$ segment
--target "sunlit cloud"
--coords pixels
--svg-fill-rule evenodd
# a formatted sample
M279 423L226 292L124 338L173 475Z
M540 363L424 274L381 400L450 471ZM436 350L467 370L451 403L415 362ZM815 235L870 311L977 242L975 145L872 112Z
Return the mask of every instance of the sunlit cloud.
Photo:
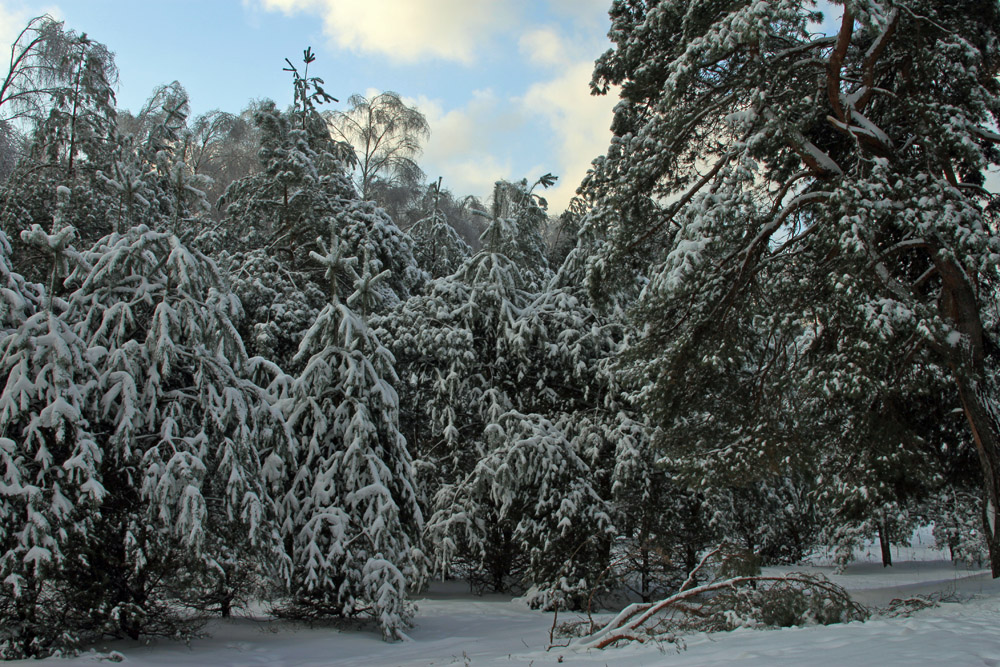
M557 214L563 210L574 195L593 159L606 152L611 138L610 126L617 97L613 94L596 98L588 93L593 64L589 61L580 61L560 69L556 77L531 85L522 97L508 99L499 97L489 90L478 91L465 106L445 110L440 102L422 97L406 99L407 104L417 107L426 117L431 128L431 136L419 160L430 181L443 176L445 186L457 194L474 194L487 197L497 179L536 178L546 171L560 176L557 185L545 193L551 212ZM514 173L511 159L504 154L505 138L512 139L529 131L550 136L555 146L543 165L539 164L524 173Z
M592 61L582 61L562 70L560 75L553 79L532 85L520 102L525 112L542 116L546 121L557 142L554 171L559 177L559 182L546 196L550 205L550 210L557 213L564 209L585 175L593 159L606 152L611 138L610 127L617 96L613 91L606 96L593 96L589 94L589 84L593 68Z
M430 181L442 176L444 187L459 195L472 194L483 198L490 193L496 180L513 178L511 161L495 154L491 149L491 143L498 137L514 134L522 130L526 120L519 107L498 97L490 90L475 91L471 100L462 107L445 110L440 102L423 97L405 100L408 104L416 107L425 115L431 128L431 136L418 160Z
M528 30L519 38L519 49L522 55L532 64L545 67L555 67L567 65L571 60L571 50L559 33L553 28L546 27Z
M473 62L480 47L493 35L514 27L518 17L518 2L498 2L491 0L368 0L361 1L330 0L258 0L264 9L289 14L308 12L322 17L325 34L339 47L365 53L379 54L400 62L413 62L426 58L434 58L465 63Z
M445 186L457 194L489 195L497 179L536 178L547 171L559 175L558 186L545 193L554 214L565 208L594 158L607 150L614 97L593 98L588 92L594 57L607 48L607 42L582 25L606 17L607 0L547 0L547 6L558 23L528 20L530 5L526 0L423 0L368 0L359 3L340 0L243 0L248 4L267 11L314 15L323 19L325 32L335 47L411 62L435 58L472 64L481 54L485 59L491 42L516 47L512 63L524 68L520 89L498 94L488 89L476 91L464 100L417 97L404 100L425 114L432 132L418 161L430 181L442 176ZM532 155L517 154L519 147ZM369 98L379 91L367 90Z

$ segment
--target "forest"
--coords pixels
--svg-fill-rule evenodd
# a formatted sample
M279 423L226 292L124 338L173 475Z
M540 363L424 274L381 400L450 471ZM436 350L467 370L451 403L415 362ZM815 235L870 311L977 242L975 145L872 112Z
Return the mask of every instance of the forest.
M609 11L611 48L594 63L592 93L619 96L607 154L597 157L566 211L551 215L544 195L557 176L497 182L488 200L458 194L419 166L421 143L435 129L395 92L340 97L323 82L326 64L308 48L282 63L295 102L286 109L267 99L193 117L181 83L161 86L138 111L116 108L114 49L47 15L30 20L13 44L0 91L0 659L68 655L100 637L188 637L207 619L265 600L275 618L356 619L388 640L402 639L416 618L412 597L434 579L463 580L474 593L507 592L542 610L588 609L597 600L692 602L688 592L735 591L702 599L703 627L849 621L858 611L834 586L809 578L766 581L759 568L799 562L822 546L844 567L867 541L879 543L883 566L916 529L928 526L953 561L1000 567L1000 206L988 178L1000 163L1000 7L995 0L845 0L832 35L816 31L821 17L810 1L614 0Z

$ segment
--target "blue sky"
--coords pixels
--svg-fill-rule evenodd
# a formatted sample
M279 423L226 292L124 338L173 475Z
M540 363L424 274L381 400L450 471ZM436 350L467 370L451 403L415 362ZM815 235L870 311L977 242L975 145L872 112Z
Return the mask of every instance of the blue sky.
M240 111L250 99L268 97L283 105L291 100L290 76L282 70L285 58L300 62L303 49L310 45L318 56L310 71L325 79L327 91L344 101L352 94L394 90L427 115L433 133L419 161L431 179L443 175L445 184L457 194L487 195L497 178L533 178L550 171L561 178L549 197L553 213L563 209L593 158L606 150L614 99L590 97L588 84L594 58L611 46L607 39L609 0L50 0L0 0L0 42L7 45L30 17L47 11L114 50L120 71L119 108L137 110L156 85L178 80L187 88L195 115L213 109Z

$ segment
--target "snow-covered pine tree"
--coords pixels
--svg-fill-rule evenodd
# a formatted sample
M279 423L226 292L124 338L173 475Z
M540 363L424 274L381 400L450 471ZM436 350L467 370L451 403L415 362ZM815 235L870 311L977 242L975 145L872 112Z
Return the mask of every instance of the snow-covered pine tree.
M250 349L289 370L302 337L323 307L325 296L321 275L308 258L309 251L319 250L315 240L327 236L334 209L339 209L338 203L354 198L353 187L345 172L339 153L315 107L333 98L312 88L307 70L304 76L293 70L296 104L288 113L281 112L271 100L264 101L253 112L253 122L259 133L258 170L232 183L219 202L227 216L213 236L216 254L232 280L233 288L245 306L247 315L242 332Z
M373 274L389 269L391 274L378 285L385 303L392 305L419 288L425 278L413 260L411 242L376 204L360 200L347 173L345 149L331 138L326 121L318 114L317 105L331 99L319 86L323 81L308 76L308 66L314 59L307 49L305 72L300 75L291 65L296 93L294 109L283 113L270 101L263 102L252 115L260 132L259 171L231 184L220 203L226 209L226 219L215 234L218 255L247 311L243 334L253 352L264 354L291 372L300 340L324 305L326 288L322 272L309 258L309 252L317 251L334 223L350 256L371 258ZM351 290L353 285L347 282L340 289Z
M841 14L836 35L817 35L815 4L799 0L721 5L707 0L617 0L611 8L613 48L596 64L593 85L598 92L620 84L623 98L616 109L613 142L584 185L615 251L604 260L605 272L641 259L652 278L636 311L643 335L634 344L628 373L643 389L638 396L687 466L711 478L723 473L812 468L823 449L869 446L866 438L843 441L835 424L815 419L843 400L885 415L891 406L885 387L905 396L946 377L963 410L979 454L992 508L1000 507L1000 430L994 384L995 286L1000 247L982 174L996 160L1000 10L995 2L978 0L955 2L850 0L833 4ZM994 573L1000 575L1000 540L990 539ZM989 517L988 535L1000 534L996 513Z
M472 254L472 250L449 223L439 204L442 195L441 186L441 178L437 183L430 186L427 198L431 209L429 214L406 231L413 241L414 247L413 253L418 266L429 274L431 278L438 278L453 274Z
M544 238L542 234L547 221L547 201L535 192L535 188L540 185L544 188L552 186L558 177L546 173L530 186L525 178L518 182L496 181L488 210L479 212L487 221L487 226L480 239L483 249L494 255L502 255L519 267L526 282L525 287L531 291L541 291L553 272L546 259Z
M492 228L505 225L505 219L495 217L483 236L485 247L462 265L457 273L429 282L426 295L416 295L376 322L385 339L391 341L405 390L403 426L417 460L424 500L431 508L440 487L460 483L490 450L484 440L486 427L514 408L521 393L515 385L514 355L510 349L518 314L532 299L520 267L501 253L503 231ZM492 548L503 552L507 547L497 542ZM504 229L513 234L513 228L507 224Z
M170 600L179 577L202 573L201 583L212 589L226 588L226 579L238 569L279 572L285 561L276 529L271 485L279 482L288 446L282 417L271 396L249 379L255 362L248 359L233 322L241 314L238 300L225 289L215 264L200 252L186 248L177 236L140 225L104 238L84 256L90 266L79 274L80 285L69 298L70 313L95 360L103 453L102 478L106 491L91 538L77 553L90 572L88 589L94 597L89 613L99 631L133 637L143 634L175 634L183 627Z
M0 333L0 375L6 378L0 398L0 582L0 658L41 657L55 650L71 648L81 639L74 588L67 580L75 567L75 546L93 532L100 504L108 496L100 475L104 459L97 432L97 373L92 352L68 322L65 302L46 291L29 287L8 268L8 245L0 237L0 265L6 284L3 288L4 328ZM69 203L70 189L63 187L54 193L58 201L51 233L36 225L23 233L23 240L49 256L50 286L64 278L75 253L71 245L76 230L62 219ZM19 325L8 330L8 322Z
M188 94L177 81L167 85L158 87L135 118L129 119L134 131L122 138L135 145L121 152L126 160L139 161L138 174L129 174L126 167L124 180L120 181L111 173L105 180L127 201L132 191L129 187L129 178L138 178L147 192L136 192L145 198L153 216L166 222L166 228L189 243L200 231L199 219L204 219L211 208L205 193L210 185L210 179L195 172L187 161L192 132L186 127L190 109ZM118 173L118 162L113 166Z
M12 333L19 328L26 318L32 314L42 302L42 286L27 281L19 273L15 272L11 262L12 249L5 233L0 228L0 336Z
M370 271L375 275L385 272L385 276L374 287L378 292L379 311L383 311L422 290L427 278L426 274L417 264L413 254L413 243L409 236L398 228L385 211L372 202L354 198L340 203L333 215L337 222L338 232L349 253L371 264Z
M968 567L983 567L988 563L989 555L982 533L982 494L968 490L944 489L929 502L931 515L934 519L933 534L936 546L940 549L948 548L948 555L955 564L962 564Z
M552 277L545 263L536 200L524 184L498 184L498 202L482 239L484 247L455 273L430 282L427 295L414 297L379 322L393 342L408 410L403 421L417 453L425 501L434 511L428 526L439 572L462 571L478 590L530 590L533 605L582 604L607 562L611 539L610 474L613 445L608 438L618 411L606 411L607 377L599 373L598 363L615 350L618 327L609 326L580 300L581 284L536 289L537 284ZM514 199L529 211L519 211Z
M436 499L437 512L429 521L429 531L438 549L438 565L444 569L457 554L472 558L479 571L473 574L482 589L503 590L525 588L529 605L548 608L556 606L583 608L607 560L607 550L614 533L609 504L598 494L584 446L590 425L578 415L557 414L555 419L511 410L486 428L487 453L463 481L443 486ZM455 553L461 547L466 553Z
M422 514L417 501L412 461L398 423L398 402L392 356L367 324L367 314L378 297L378 283L386 274L371 274L371 261L365 261L362 275L357 275L358 258L347 255L335 227L331 227L330 242L323 254L311 253L325 270L329 288L329 301L305 336L298 353L305 362L283 405L297 444L290 482L281 504L283 535L290 545L293 564L291 598L278 612L292 617L365 616L377 623L386 639L400 639L412 619L413 607L407 600L407 591L422 587L428 569L421 547ZM338 294L345 279L353 283L355 291L344 301Z
M800 474L795 477L774 477L754 484L732 487L721 492L716 511L720 531L739 548L762 565L790 565L799 563L817 546L825 543L820 536L822 525L822 514L818 507L815 478L810 474Z

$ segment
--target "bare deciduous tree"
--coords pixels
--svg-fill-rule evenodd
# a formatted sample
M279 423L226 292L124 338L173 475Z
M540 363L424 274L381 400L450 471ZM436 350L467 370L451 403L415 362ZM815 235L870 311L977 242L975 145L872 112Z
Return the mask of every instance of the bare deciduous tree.
M426 119L420 111L405 104L398 93L387 91L370 98L355 93L348 100L349 108L345 111L331 112L328 117L333 136L353 146L356 158L357 184L363 198L368 199L372 193L372 183L377 178L392 180L397 179L416 181L422 179L423 174L414 159L421 152L420 141L429 137L430 129Z

